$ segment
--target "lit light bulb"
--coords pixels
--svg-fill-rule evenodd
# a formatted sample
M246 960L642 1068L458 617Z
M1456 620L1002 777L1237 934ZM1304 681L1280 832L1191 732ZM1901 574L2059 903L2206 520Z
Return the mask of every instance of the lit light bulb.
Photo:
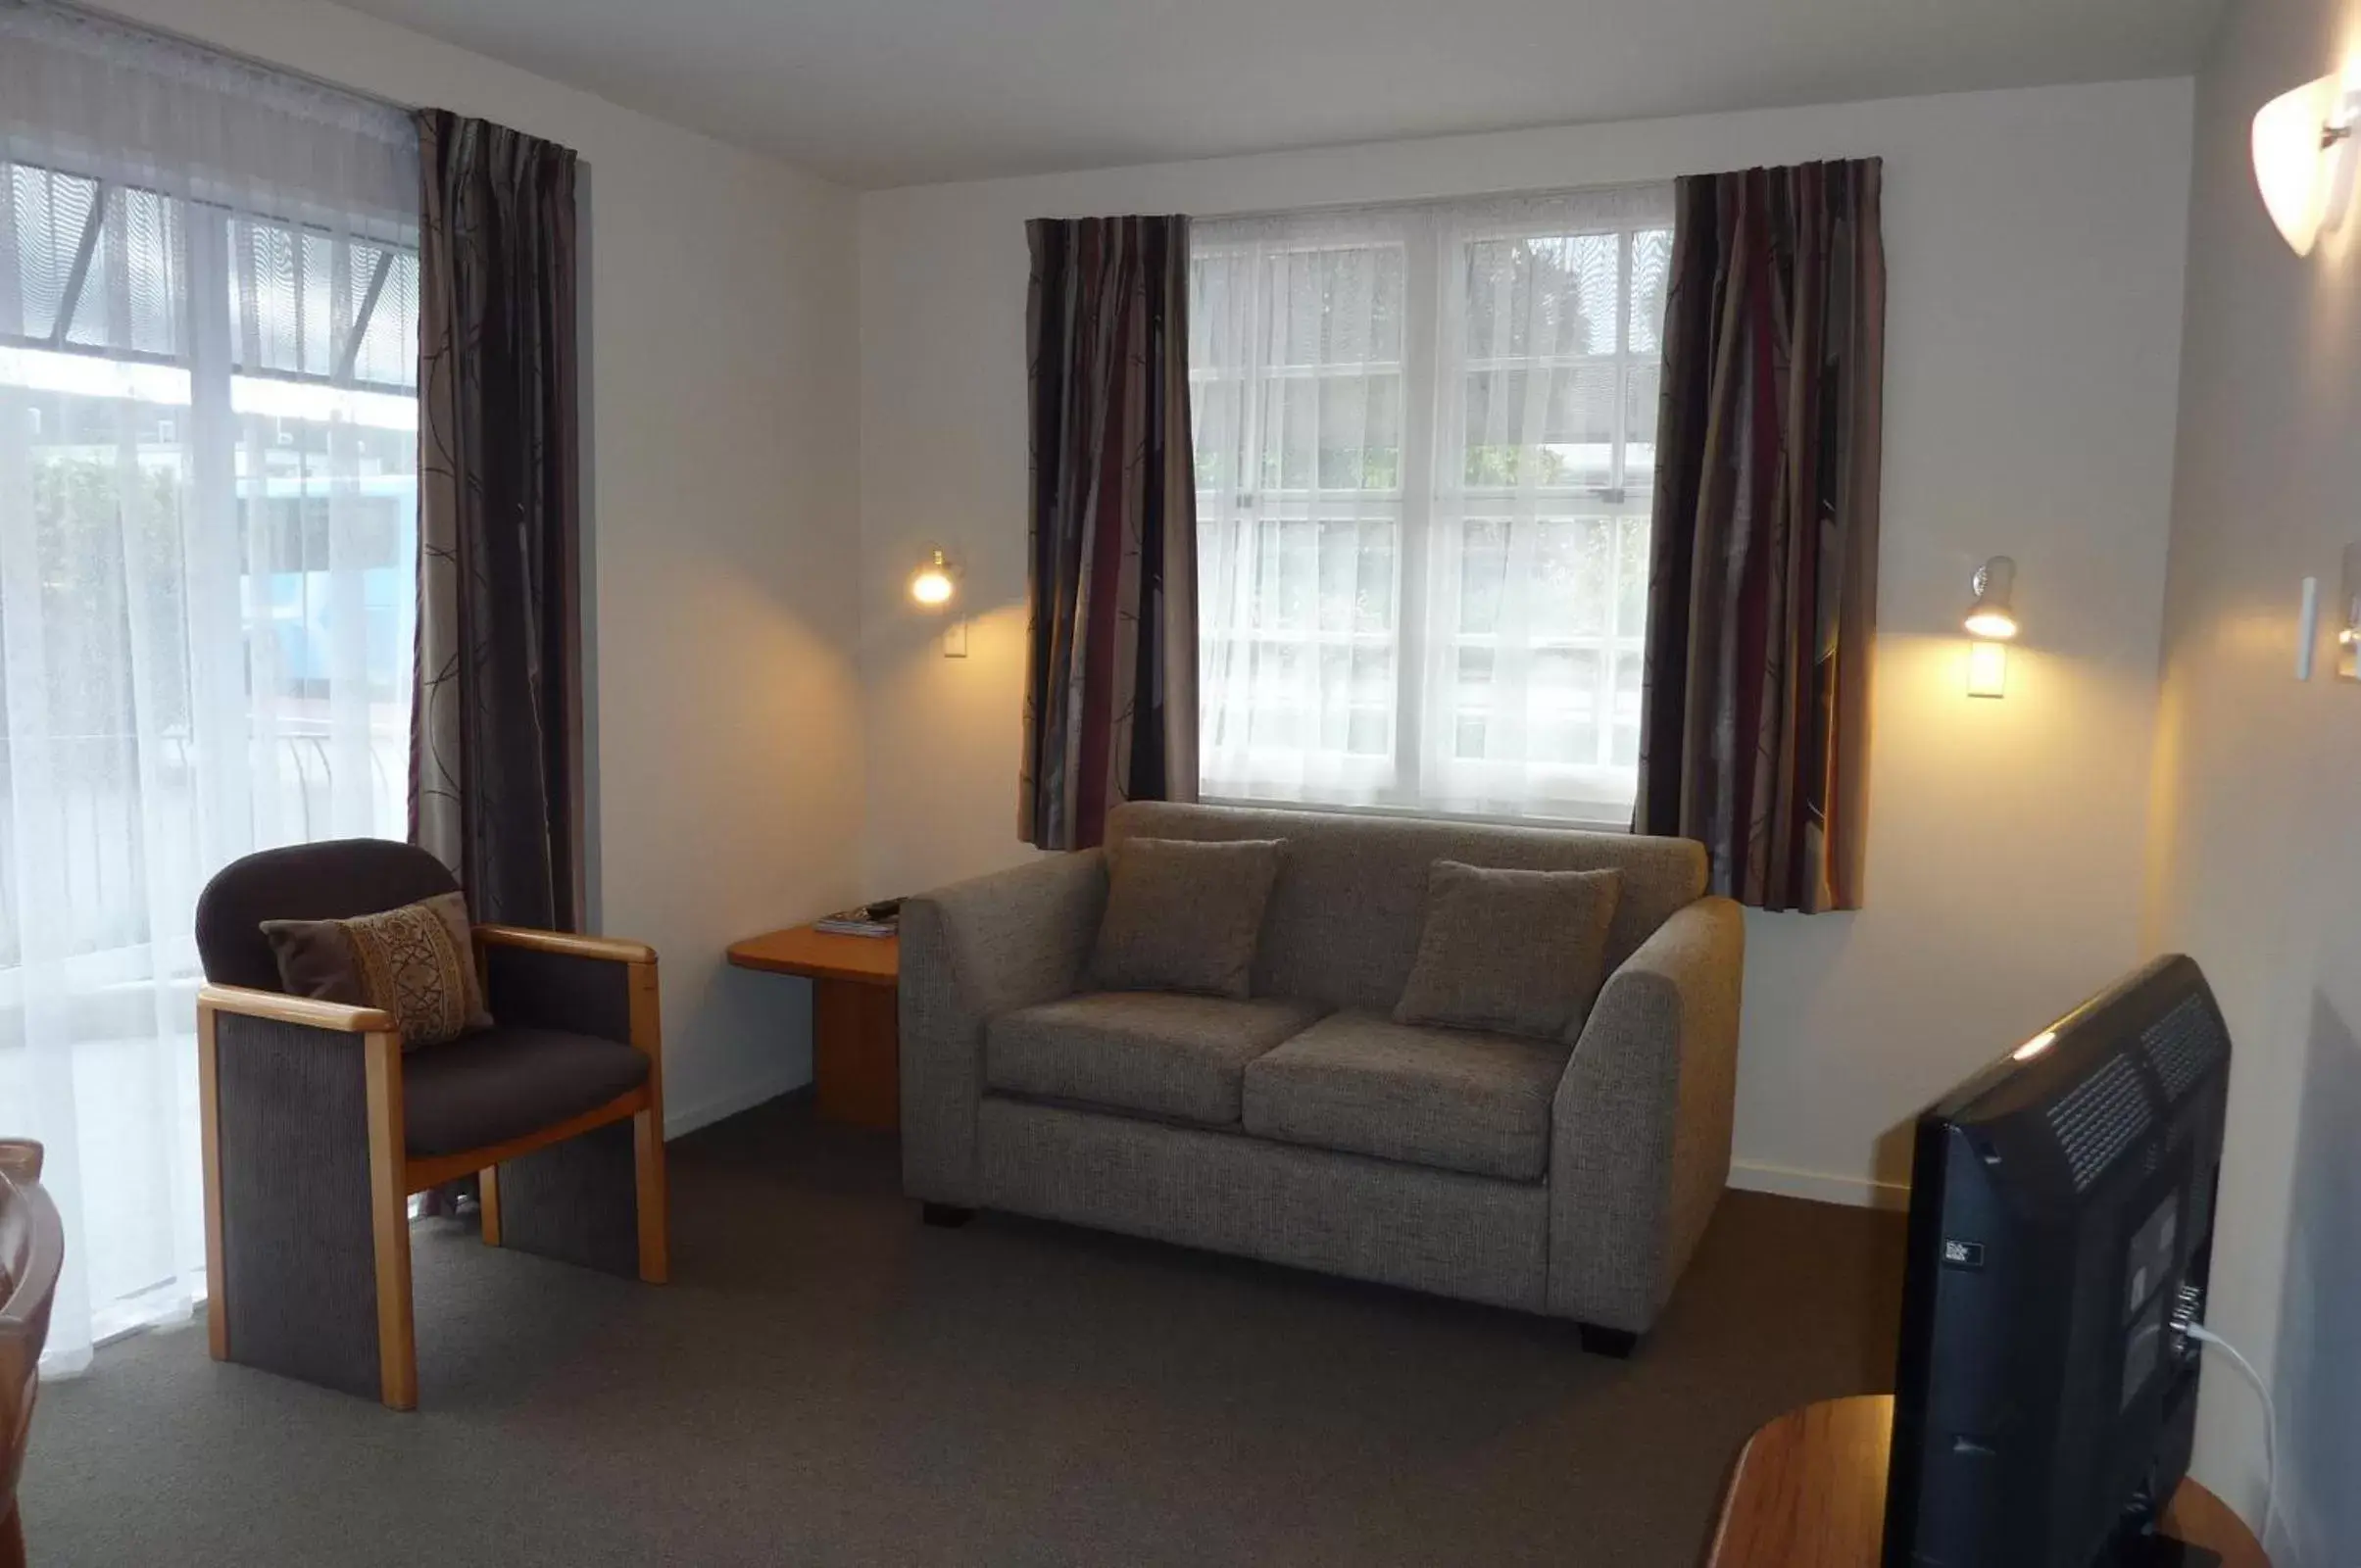
M932 552L930 561L913 574L910 583L910 594L916 603L929 608L940 607L950 602L957 590L945 554L937 550Z
M1964 628L1976 639L2000 642L2015 637L2019 628L2013 612L2012 598L2016 566L2009 557L1993 557L1972 574L1971 585L1976 598L1964 619Z
M2337 227L2349 197L2353 174L2350 139L2354 114L2353 92L2332 74L2288 90L2262 107L2252 119L2250 149L2256 183L2268 215L2289 248L2298 256L2309 255L2322 231Z
M1965 629L1977 638L1990 641L2012 639L2019 630L2013 616L2001 611L1981 611L1969 615L1965 622Z

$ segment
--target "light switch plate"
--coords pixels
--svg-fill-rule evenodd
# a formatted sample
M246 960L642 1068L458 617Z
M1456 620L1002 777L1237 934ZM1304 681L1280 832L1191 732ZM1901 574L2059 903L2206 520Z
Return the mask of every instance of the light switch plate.
M946 626L942 635L942 653L945 658L963 659L968 656L968 620L964 617L956 618Z

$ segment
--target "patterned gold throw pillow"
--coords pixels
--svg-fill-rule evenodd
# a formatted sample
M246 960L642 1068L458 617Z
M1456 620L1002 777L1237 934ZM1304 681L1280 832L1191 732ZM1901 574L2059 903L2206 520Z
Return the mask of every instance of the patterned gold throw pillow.
M382 1009L396 1019L406 1051L440 1044L491 1025L473 959L470 925L464 895L454 892L378 913L338 920L275 920L261 922L279 967L282 987L289 995Z

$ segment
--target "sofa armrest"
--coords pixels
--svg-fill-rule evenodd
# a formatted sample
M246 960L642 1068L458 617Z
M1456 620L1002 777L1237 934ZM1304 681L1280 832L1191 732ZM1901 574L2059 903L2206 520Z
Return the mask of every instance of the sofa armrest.
M1550 1312L1606 1327L1643 1333L1653 1323L1697 1243L1726 1185L1730 1164L1745 934L1741 906L1725 898L1707 896L1678 910L1607 979L1555 1092L1551 1123L1549 1287Z
M1095 849L1046 858L905 900L901 912L899 984L901 1129L906 1192L930 1201L973 1207L976 1200L975 1128L983 1085L983 1026L995 1015L1071 994L1081 980L1107 895L1104 855Z

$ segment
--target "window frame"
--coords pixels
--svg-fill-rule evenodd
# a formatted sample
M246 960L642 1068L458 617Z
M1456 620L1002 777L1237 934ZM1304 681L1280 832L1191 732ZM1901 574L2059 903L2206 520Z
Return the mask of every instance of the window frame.
M400 256L418 261L420 241L417 221L374 219L357 225L344 214L342 229L295 212L267 211L211 193L175 192L139 179L105 159L51 157L40 160L0 156L0 169L21 168L92 184L91 205L76 240L75 258L48 336L0 330L0 346L199 372L202 343L218 332L226 344L230 310L227 290L200 289L199 284L225 257L233 222L283 230L299 242L306 235L322 236L336 244L365 245L377 251L377 261L345 341L334 350L334 369L326 372L239 366L230 342L229 373L234 377L281 381L417 399L423 379L415 370L411 384L362 379L353 372ZM178 210L191 302L204 302L187 326L187 341L178 354L74 341L71 337L107 219L110 194L117 189L148 196Z
M1622 627L1617 584L1637 522L1651 518L1654 475L1631 469L1635 354L1632 317L1637 235L1672 227L1668 187L1650 187L1659 197L1613 220L1568 222L1547 196L1522 218L1494 202L1418 204L1326 215L1301 249L1400 247L1404 256L1404 294L1399 361L1401 456L1395 492L1311 488L1287 494L1315 516L1321 499L1351 500L1362 517L1392 497L1394 535L1391 634L1252 633L1258 645L1293 640L1318 646L1375 641L1391 647L1390 749L1380 757L1299 747L1285 756L1321 759L1355 785L1356 800L1321 800L1258 792L1251 779L1208 779L1202 798L1223 804L1629 830L1631 767L1613 762L1617 679L1624 662L1645 659L1646 626ZM1451 759L1447 735L1466 712L1451 692L1457 651L1500 635L1448 630L1429 612L1438 594L1454 589L1463 558L1438 549L1439 531L1478 519L1486 502L1512 513L1521 501L1543 504L1543 520L1603 520L1609 528L1607 621L1600 631L1526 640L1526 648L1598 654L1593 700L1599 757L1587 762L1540 763ZM1464 350L1467 308L1449 292L1470 246L1490 240L1613 234L1618 249L1612 352L1472 358ZM1542 373L1601 367L1615 370L1608 484L1468 485L1465 481L1465 379L1484 370ZM1256 286L1253 354L1244 366L1189 369L1193 412L1203 386L1236 387L1241 424L1258 455L1267 439L1260 419L1265 381L1322 375L1325 366L1265 368L1260 362L1275 305L1271 289ZM1234 494L1256 514L1224 521L1251 536L1271 518L1259 509L1265 491L1240 483ZM1239 242L1193 243L1192 263ZM1201 626L1200 639L1233 640L1238 632ZM1523 782L1514 791L1493 784L1513 769ZM1527 803L1521 810L1494 808L1513 793ZM1221 487L1199 485L1201 499Z

